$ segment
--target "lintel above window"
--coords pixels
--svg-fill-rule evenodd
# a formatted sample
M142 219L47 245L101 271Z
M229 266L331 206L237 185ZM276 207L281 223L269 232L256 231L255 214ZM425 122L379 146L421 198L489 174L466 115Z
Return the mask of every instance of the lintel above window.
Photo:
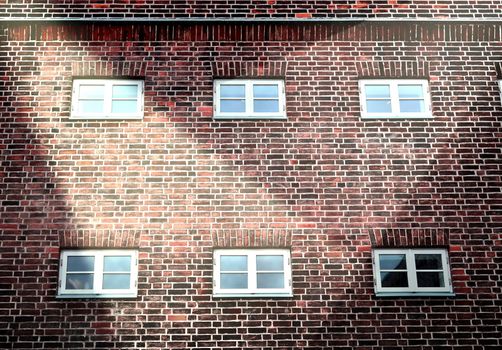
M362 119L413 119L432 118L431 102L428 81L421 79L416 80L406 79L382 80L384 79L367 79L359 81L361 112Z
M61 251L58 296L60 298L128 298L137 296L137 251L129 249L117 249L115 250L65 250Z
M219 79L214 81L214 119L286 119L285 96L284 80L262 79Z
M144 93L143 88L144 85L142 80L123 79L75 79L73 82L71 119L141 119L143 116L143 97Z
M373 262L375 290L377 296L448 296L453 294L447 251L444 249L434 249L373 249Z
M214 251L214 274L213 295L221 297L286 297L292 295L291 267L290 255L290 251L286 249L218 249Z

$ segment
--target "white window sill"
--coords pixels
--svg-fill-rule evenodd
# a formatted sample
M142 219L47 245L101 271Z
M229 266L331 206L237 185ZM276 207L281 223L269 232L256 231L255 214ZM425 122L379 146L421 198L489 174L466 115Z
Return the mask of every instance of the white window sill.
M107 299L105 298L122 299L120 298L127 299L136 298L138 294L59 294L54 298L59 299Z
M270 293L266 293L260 294L261 293L257 293L255 294L213 294L213 297L218 298L289 298L293 297L293 294L289 293L285 294Z
M451 292L379 292L375 293L376 298L377 297L455 297L456 295L455 293Z
M100 120L105 121L112 120L116 121L117 120L142 120L144 116L72 116L68 119L73 120L77 120L81 121L90 120Z
M215 120L287 120L287 116L213 116L214 121Z
M361 116L361 119L364 120L408 120L412 119L417 120L429 119L433 119L433 115L413 116L396 116L381 115L377 116Z

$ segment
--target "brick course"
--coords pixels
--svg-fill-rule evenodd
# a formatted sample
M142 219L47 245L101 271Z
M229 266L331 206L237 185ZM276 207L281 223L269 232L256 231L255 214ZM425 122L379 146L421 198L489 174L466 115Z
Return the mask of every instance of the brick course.
M279 0L199 0L195 1L183 0L174 1L170 0L109 0L105 1L85 0L5 0L0 6L0 17L27 18L86 18L90 19L101 18L217 18L276 18L280 19L343 18L436 18L440 19L449 18L501 18L502 10L502 5L499 0L473 0L465 1L443 0L423 0L419 1L405 0L305 0L301 1Z
M1 248L0 344L7 349L330 349L499 349L502 345L501 272L502 107L497 83L502 59L501 23L434 23L260 24L111 24L17 23L1 27L0 67L4 77L0 110L0 212ZM132 300L55 300L60 247L138 247L140 254L139 297ZM221 299L212 297L212 247L244 247L291 247L294 298ZM455 298L375 298L373 289L371 247L440 246L449 248ZM284 121L213 121L212 116L213 77L235 75L246 77L272 75L286 79L288 120ZM69 120L72 78L80 76L135 76L145 78L145 118L140 121ZM424 77L429 78L434 118L425 120L360 120L357 79L382 75L389 77Z

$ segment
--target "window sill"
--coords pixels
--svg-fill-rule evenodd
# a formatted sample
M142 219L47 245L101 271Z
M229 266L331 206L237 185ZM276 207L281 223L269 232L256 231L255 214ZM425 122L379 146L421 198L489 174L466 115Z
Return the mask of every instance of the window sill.
M215 120L287 120L287 116L213 116L214 121Z
M289 294L279 294L269 293L265 293L263 294L213 294L214 299L215 298L289 298L293 297L293 294L287 293Z
M54 297L57 299L105 299L109 298L118 299L128 299L137 298L137 294L59 294Z
M455 293L451 292L379 292L375 293L376 298L377 297L455 297L456 295Z
M433 119L432 115L412 116L396 116L380 115L378 116L361 116L362 121L363 120L387 120L385 121L397 120L401 121L402 120L418 120L429 119Z
M144 116L70 116L69 120L85 121L88 120L94 121L98 120L103 121L114 120L112 121L123 120L142 120Z

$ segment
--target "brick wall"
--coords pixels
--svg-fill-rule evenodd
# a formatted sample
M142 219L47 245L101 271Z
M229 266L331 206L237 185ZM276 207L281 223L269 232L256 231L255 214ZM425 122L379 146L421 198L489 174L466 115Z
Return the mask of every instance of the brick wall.
M501 345L501 162L502 108L497 83L502 57L501 24L346 24L342 25L124 24L23 24L2 27L0 62L3 79L0 109L0 209L1 251L0 342L4 348L203 349L499 349ZM139 297L132 300L56 300L59 248L64 247L138 247L140 252ZM218 299L212 297L212 247L246 247L291 246L294 298ZM371 247L420 245L449 247L455 298L375 298L372 279ZM215 76L261 77L269 74L286 78L288 120L284 121L214 121L212 117L212 81ZM145 78L145 118L141 121L69 121L72 78L81 76L137 76ZM361 121L357 80L369 76L429 78L434 118L429 120Z
M295 18L299 19L318 18L355 18L359 19L370 18L413 18L417 17L426 18L501 18L502 10L502 3L498 0L470 0L466 1L444 0L305 0L301 1L279 0L199 0L195 1L181 0L177 1L165 0L109 0L105 1L87 0L4 0L0 8L0 16L5 17L28 18L94 18L98 17L109 18L139 17L154 18L225 18L239 17L254 18Z

